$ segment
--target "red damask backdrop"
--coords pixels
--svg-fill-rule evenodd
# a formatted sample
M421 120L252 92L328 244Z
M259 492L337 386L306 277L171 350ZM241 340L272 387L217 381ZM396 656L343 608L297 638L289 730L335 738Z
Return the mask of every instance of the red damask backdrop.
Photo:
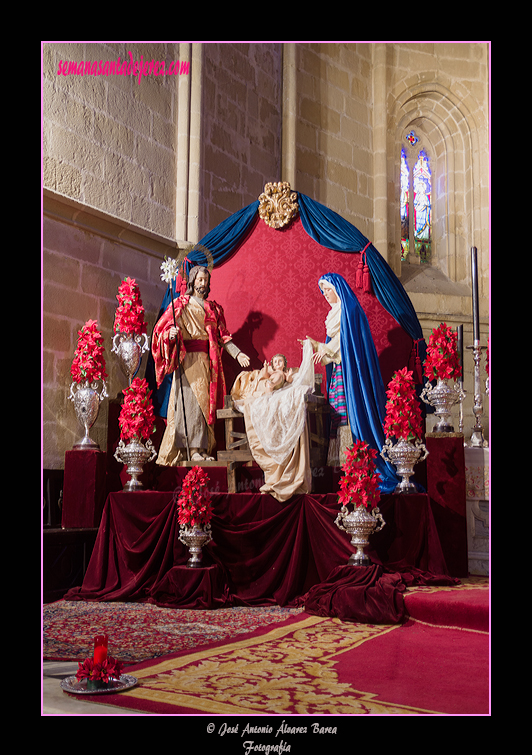
M224 306L227 324L236 344L251 357L251 369L259 368L277 352L285 353L291 367L299 366L301 358L301 347L298 341L308 335L320 341L325 341L325 320L330 308L318 287L318 280L323 274L331 272L342 275L356 294L367 316L379 358L385 388L395 370L408 365L412 349L412 339L382 306L374 295L356 289L355 279L360 253L341 253L319 245L305 231L298 216L284 229L273 229L258 217L246 238L227 261L213 271L210 297ZM224 366L228 391L240 369L238 364L224 354Z

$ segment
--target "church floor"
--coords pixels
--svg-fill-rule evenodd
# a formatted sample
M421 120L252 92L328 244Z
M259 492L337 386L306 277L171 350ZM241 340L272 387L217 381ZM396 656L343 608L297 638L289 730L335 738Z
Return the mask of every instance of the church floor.
M43 678L41 714L47 716L60 715L144 715L144 714L101 704L96 704L78 699L62 690L60 683L63 679L76 673L78 666L77 662L65 662L43 661Z

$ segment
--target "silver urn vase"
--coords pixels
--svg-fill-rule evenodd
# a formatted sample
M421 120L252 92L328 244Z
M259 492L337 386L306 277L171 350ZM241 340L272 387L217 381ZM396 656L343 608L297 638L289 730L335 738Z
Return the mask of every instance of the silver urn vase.
M133 492L145 489L143 485L138 478L142 473L144 465L155 458L157 454L151 440L147 440L145 445L137 438L132 438L126 445L121 438L114 454L114 458L118 461L126 465L130 480L124 485L123 490L127 492Z
M180 529L179 540L189 549L190 557L187 563L188 568L197 568L202 566L202 548L212 540L211 524L206 524L201 527L198 525L191 527L181 524Z
M70 393L68 398L73 401L74 407L78 420L84 429L84 436L74 444L73 449L78 450L99 450L99 445L89 437L90 429L96 421L99 412L100 404L108 395L105 382L103 380L100 391L98 391L98 381L92 382L86 381L82 383L72 382L70 386Z
M385 522L380 512L378 507L374 507L370 513L364 506L355 507L351 513L348 508L343 505L335 521L337 527L351 535L351 544L356 550L350 557L348 561L348 565L355 566L366 566L372 564L369 556L365 553L365 549L369 544L369 536L374 533L379 531L385 526Z
M149 342L147 334L127 333L118 332L113 338L113 343L112 352L117 354L122 371L127 378L129 386L134 376L139 368L143 353L149 349Z
M451 387L445 379L438 378L435 387L428 382L421 393L420 397L425 403L434 407L435 414L438 418L438 423L433 427L433 432L438 433L447 433L454 432L454 428L450 421L452 408L458 401L462 401L465 397L465 392L455 384Z
M401 439L395 444L388 438L380 453L382 457L396 467L397 474L402 478L400 483L395 488L394 493L409 494L418 492L417 486L409 480L414 473L414 469L415 464L426 459L428 452L425 445L420 439L416 439L415 444L405 439Z

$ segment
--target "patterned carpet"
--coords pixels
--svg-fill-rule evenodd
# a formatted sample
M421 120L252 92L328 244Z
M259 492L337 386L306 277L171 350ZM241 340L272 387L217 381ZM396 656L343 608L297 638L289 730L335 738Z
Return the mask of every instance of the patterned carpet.
M43 660L83 660L93 653L92 637L103 632L109 637L109 654L127 664L136 663L215 642L228 640L263 627L283 621L302 612L299 608L264 607L250 608L242 607L209 611L168 609L147 603L111 602L59 601L43 605Z
M408 616L403 623L372 625L310 615L301 609L273 607L219 609L210 611L167 609L146 603L109 603L61 601L43 606L43 657L48 660L80 660L92 654L92 638L99 632L108 633L110 654L125 662L127 671L139 681L134 688L117 694L87 695L84 700L145 713L193 716L273 716L432 715L487 715L490 707L489 579L469 578L456 587L428 586L409 588L404 597Z
M238 636L284 621L301 613L304 609L273 606L247 608L243 607L211 610L195 610L164 608L148 603L67 601L62 600L43 605L43 659L63 661L82 660L92 654L92 641L95 634L106 633L109 638L109 653L126 664L132 664L222 641L230 641ZM489 577L470 577L462 580L460 586L451 588L428 586L410 587L405 595L407 610L412 619L432 621L432 615L421 601L425 597L430 608L440 609L441 602L446 598L459 602L462 595L466 600L469 611L471 593L489 591ZM443 611L448 618L445 623L459 625L461 621L452 621L452 606L443 605ZM483 626L472 625L476 628L488 628Z
M389 626L360 624L303 614L290 620L224 644L212 645L131 666L127 670L139 681L135 687L122 693L88 697L94 702L160 715L188 715L239 717L246 723L255 716L298 716L291 725L300 725L302 716L327 718L360 715L483 715L489 711L489 637L487 633L450 628L428 627L413 621ZM271 735L260 741L261 746L280 744L272 729ZM238 752L238 743L233 741L234 748L223 752ZM214 731L214 722L208 730L203 722L203 731ZM259 738L249 737L258 745ZM282 737L288 746L290 738Z

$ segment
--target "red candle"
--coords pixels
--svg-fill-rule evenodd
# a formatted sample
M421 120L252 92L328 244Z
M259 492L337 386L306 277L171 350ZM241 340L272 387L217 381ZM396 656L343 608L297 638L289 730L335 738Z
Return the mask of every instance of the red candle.
M108 636L104 635L100 635L94 638L94 664L100 664L107 659Z

